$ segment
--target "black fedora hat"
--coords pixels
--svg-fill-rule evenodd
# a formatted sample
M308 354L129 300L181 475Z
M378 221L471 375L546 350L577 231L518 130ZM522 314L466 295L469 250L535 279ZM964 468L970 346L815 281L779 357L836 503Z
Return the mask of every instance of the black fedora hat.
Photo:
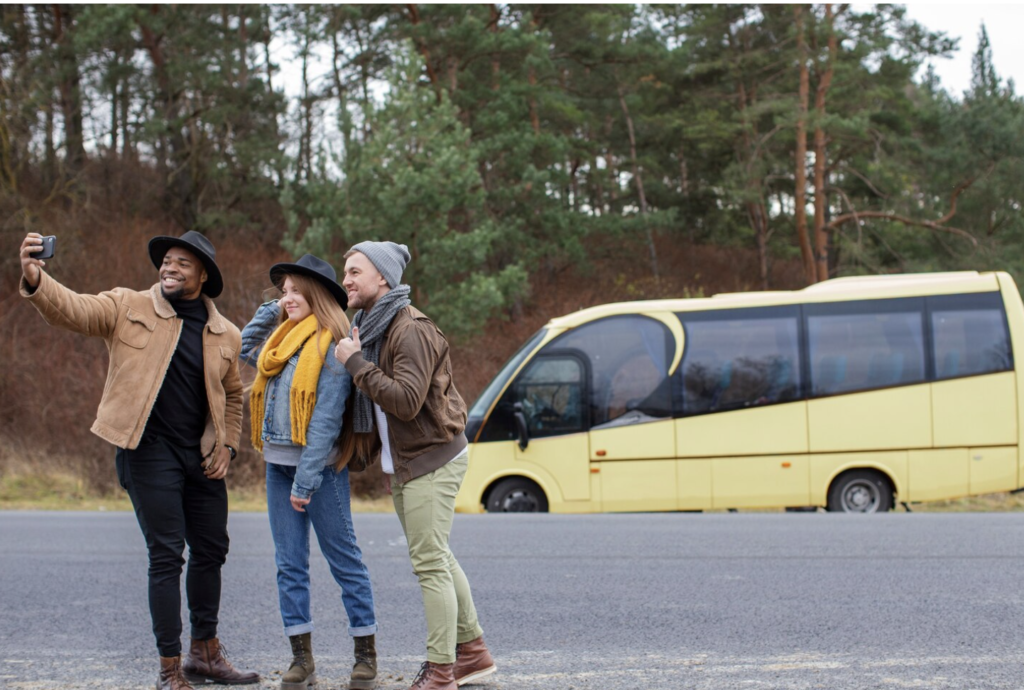
M148 246L150 257L155 267L160 268L168 250L173 247L183 247L198 256L202 262L207 272L207 281L203 284L202 292L211 298L216 298L223 290L223 280L219 269L215 261L215 248L208 238L195 231L188 231L180 237L158 236L151 239Z
M272 266L269 273L271 281L279 287L287 274L296 274L306 276L314 279L321 283L331 294L344 310L348 305L347 291L336 281L336 271L329 263L311 254L306 253L295 263L279 263Z

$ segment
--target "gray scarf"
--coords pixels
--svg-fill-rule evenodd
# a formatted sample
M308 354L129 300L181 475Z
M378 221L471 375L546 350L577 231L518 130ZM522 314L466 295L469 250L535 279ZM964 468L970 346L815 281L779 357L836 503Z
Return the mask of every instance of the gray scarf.
M410 304L410 286L402 284L391 290L378 300L368 312L361 310L357 312L352 322L353 328L358 327L362 356L367 361L378 367L383 336L397 313ZM356 433L368 433L373 430L374 420L373 404L369 397L356 386L353 413L353 428Z

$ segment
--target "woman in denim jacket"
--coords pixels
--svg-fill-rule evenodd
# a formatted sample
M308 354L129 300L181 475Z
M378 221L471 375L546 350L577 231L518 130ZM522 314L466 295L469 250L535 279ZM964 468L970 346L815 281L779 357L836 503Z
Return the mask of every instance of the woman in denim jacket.
M282 679L281 690L304 690L316 680L311 646L312 618L310 610L309 531L311 523L338 586L349 621L349 634L355 639L355 662L349 688L372 689L376 681L375 616L371 583L352 527L348 462L352 454L351 431L343 428L343 417L352 385L350 375L332 354L337 341L348 334L350 324L343 310L348 306L346 292L336 281L336 272L327 262L307 254L294 264L275 264L270 271L271 281L283 291L281 299L261 305L242 333L242 361L258 370L250 396L253 446L263 452L267 471L266 485L269 517L275 545L279 599L285 634L289 637L293 654L291 666Z

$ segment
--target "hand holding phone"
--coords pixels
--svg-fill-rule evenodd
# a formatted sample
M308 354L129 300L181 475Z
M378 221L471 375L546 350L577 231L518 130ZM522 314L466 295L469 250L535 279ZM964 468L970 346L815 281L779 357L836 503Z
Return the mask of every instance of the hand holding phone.
M45 265L44 259L51 258L55 252L55 236L44 237L36 233L28 233L22 243L19 253L24 277L30 288L34 289L39 286L41 267Z
M42 246L42 251L38 252L31 257L35 259L40 260L53 258L55 252L56 236L41 236Z

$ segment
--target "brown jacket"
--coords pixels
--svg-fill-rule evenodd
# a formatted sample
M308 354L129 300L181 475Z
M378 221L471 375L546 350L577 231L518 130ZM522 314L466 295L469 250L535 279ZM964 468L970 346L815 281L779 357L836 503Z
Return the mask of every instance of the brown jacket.
M23 276L20 291L49 324L85 335L104 338L109 352L108 375L92 432L118 447L132 449L137 447L177 345L182 326L172 306L162 295L158 283L145 293L119 287L97 295L80 295L63 286L42 271L39 285L31 294ZM209 414L201 443L203 456L207 457L224 445L239 448L243 395L237 360L241 339L239 329L219 314L212 300L203 295L209 318L203 333L204 365Z
M410 305L396 314L383 337L378 367L369 362L358 352L350 357L346 364L355 384L385 411L396 482L404 483L433 471L449 462L469 444L464 433L467 416L465 403L454 386L448 342L442 332L420 311ZM375 434L375 456L379 456L380 448L379 437Z

